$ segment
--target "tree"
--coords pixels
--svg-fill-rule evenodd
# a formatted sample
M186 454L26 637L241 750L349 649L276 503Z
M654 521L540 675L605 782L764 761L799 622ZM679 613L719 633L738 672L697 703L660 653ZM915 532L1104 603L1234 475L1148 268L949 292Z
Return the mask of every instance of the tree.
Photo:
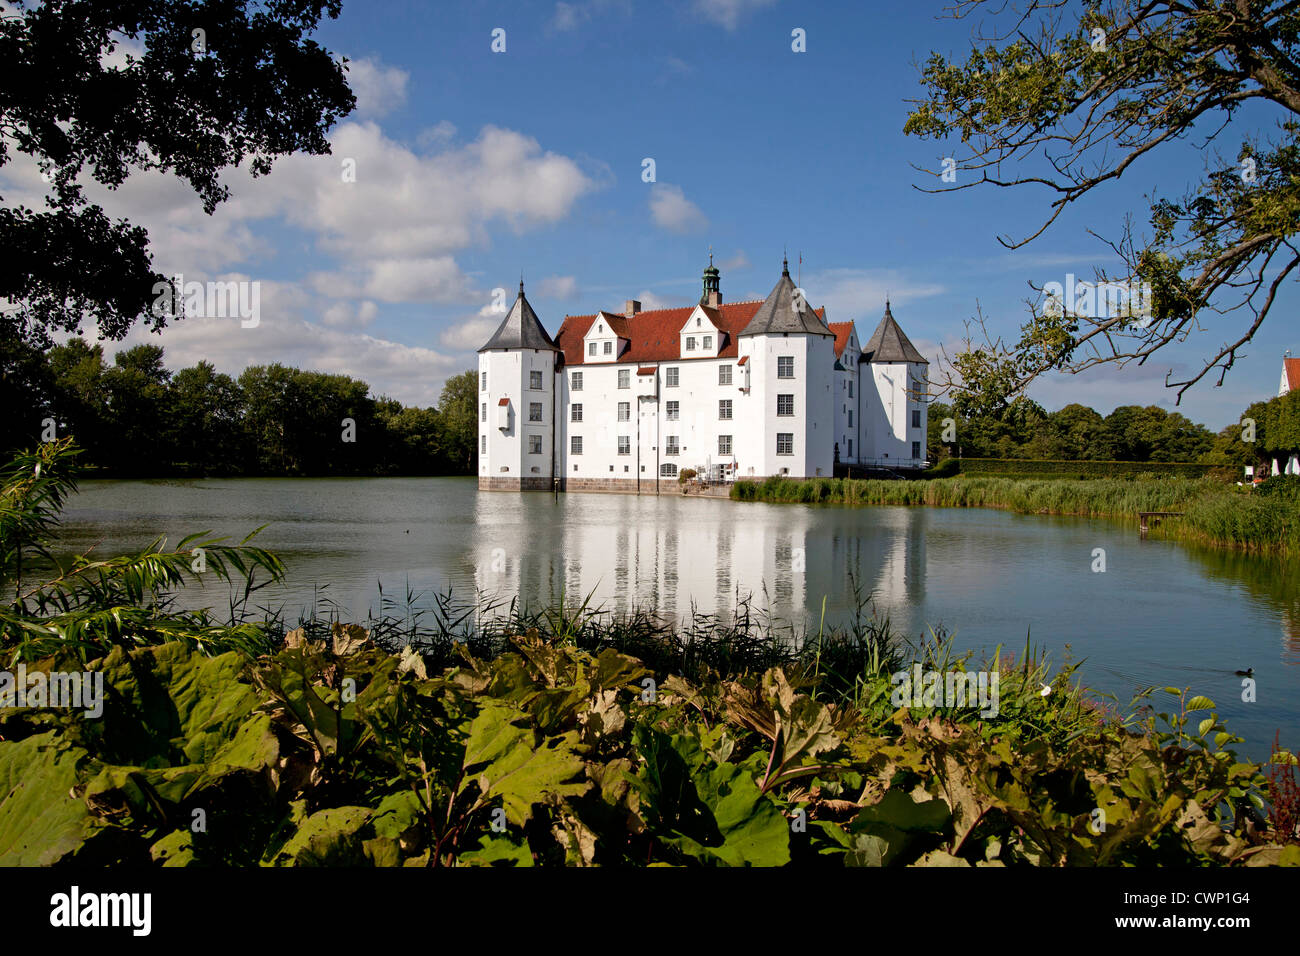
M1149 209L1150 235L1138 238L1129 224L1106 244L1122 259L1125 275L1113 277L1098 269L1096 281L1152 293L1138 309L1131 298L1099 309L1045 296L1030 302L1030 315L1014 348L990 340L955 357L948 383L1001 396L1017 393L1047 370L1076 372L1103 363L1144 362L1164 346L1198 331L1198 318L1243 310L1248 320L1185 379L1169 382L1178 396L1218 368L1219 384L1268 315L1280 285L1300 264L1300 251L1293 243L1300 214L1300 5L1288 0L1210 0L1190 4L1171 0L1027 0L956 0L955 16L988 15L964 64L932 52L921 73L925 92L905 122L905 133L928 139L960 137L961 147L948 170L958 178L935 192L982 186L1046 188L1052 198L1043 224L1021 239L1000 238L1008 248L1019 248L1043 233L1062 213L1140 164L1155 165L1176 143L1197 136L1195 148L1206 150L1207 174L1178 199L1154 198ZM1241 131L1241 105L1249 102L1271 109L1279 118L1271 139Z
M227 474L242 471L248 461L242 442L243 395L235 381L228 375L216 372L212 363L201 361L196 366L180 370L171 379L167 400L167 435L172 464L186 471L197 471L202 474Z
M108 414L104 376L106 370L101 344L92 346L78 336L48 351L48 362L53 390L53 402L59 438L70 436L85 450L86 457L100 465L110 440L107 430Z
M163 364L164 348L151 344L142 344L116 354L114 365L103 372L102 380L107 402L107 424L113 439L104 444L101 453L103 462L117 474L154 474L164 467L165 398L171 374Z
M78 331L87 312L94 315L103 336L119 340L138 319L156 332L172 316L169 308L154 309L156 283L167 281L152 271L146 230L124 221L112 222L100 207L87 201L78 178L84 173L103 186L115 189L136 169L176 173L191 184L209 215L229 194L219 177L223 170L244 164L255 177L269 172L275 159L296 152L328 154L327 130L355 106L342 65L309 37L323 15L338 17L340 1L276 0L250 5L244 0L196 4L186 0L129 0L108 4L91 0L49 0L43 3L7 5L0 14L0 168L22 152L37 161L50 186L44 212L0 203L0 297L17 305L12 320L22 335L48 347L52 330ZM144 44L141 55L126 55L123 66L105 60L127 40Z
M449 378L445 383L439 398L438 409L441 415L448 457L458 471L465 474L474 474L477 469L478 443L478 373L472 369Z

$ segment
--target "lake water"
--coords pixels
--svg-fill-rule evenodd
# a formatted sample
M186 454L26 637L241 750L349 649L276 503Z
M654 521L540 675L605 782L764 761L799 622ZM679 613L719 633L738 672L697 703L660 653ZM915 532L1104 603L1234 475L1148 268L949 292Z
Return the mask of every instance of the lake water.
M1300 747L1300 569L1296 561L1239 555L1138 538L1136 523L1020 515L993 510L775 505L671 496L479 493L474 478L409 479L391 478L84 482L65 513L62 539L67 548L113 554L146 546L158 534L174 542L190 532L210 530L238 541L256 526L267 525L255 542L278 553L289 567L284 585L259 592L259 603L283 607L294 617L325 595L358 620L377 608L379 583L390 596L416 591L418 605L447 588L470 602L476 594L538 606L561 596L622 611L636 605L679 617L696 610L727 615L745 594L756 607L816 631L824 602L828 622L842 621L853 612L855 578L897 628L913 637L941 624L956 633L958 646L988 653L999 643L1019 656L1028 635L1056 661L1085 658L1081 674L1087 685L1116 695L1124 706L1139 686L1187 686L1214 699L1252 757L1265 758L1275 729L1282 729L1283 746ZM209 587L186 594L190 603L225 608L226 590ZM1243 704L1236 670L1254 667L1257 701ZM1105 572L1093 571L1097 548L1104 549Z

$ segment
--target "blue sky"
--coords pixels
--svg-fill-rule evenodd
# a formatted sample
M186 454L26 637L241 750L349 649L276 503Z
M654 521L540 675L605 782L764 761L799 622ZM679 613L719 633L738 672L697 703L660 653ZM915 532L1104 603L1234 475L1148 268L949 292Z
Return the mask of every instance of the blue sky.
M935 168L950 149L902 135L910 98L920 95L917 65L931 49L957 54L969 46L970 24L941 17L946 1L802 4L781 0L699 0L433 4L354 0L317 35L326 47L350 58L361 108L335 130L333 157L289 159L264 180L227 176L235 198L209 219L183 186L139 176L104 204L150 228L158 267L194 278L243 277L264 282L262 325L256 329L189 319L160 338L175 368L207 356L226 372L273 360L359 375L379 391L409 402L432 403L447 375L474 366L473 352L500 319L490 312L493 288L513 290L522 272L535 308L553 333L564 317L641 298L646 308L695 302L710 245L721 268L724 299L762 298L778 279L785 247L811 301L870 335L890 294L896 318L933 361L941 344L956 345L979 303L995 332L1015 337L1030 287L1115 262L1089 229L1114 238L1128 211L1144 226L1145 193L1176 194L1199 177L1206 156L1195 143L1179 144L1131 170L1022 250L1010 253L996 237L1034 232L1048 209L1044 191L980 189L939 196L913 188L935 182L909 164ZM1120 403L1173 405L1163 382L1233 336L1242 319L1214 317L1203 332L1145 366L1052 377L1030 392L1050 410L1078 400L1107 412ZM1183 398L1183 413L1218 430L1250 402L1276 393L1283 350L1293 346L1295 295L1290 288L1221 389L1205 382ZM9 190L40 185L15 166L6 170ZM341 182L340 162L356 159L356 183ZM807 53L791 52L793 29L805 30ZM491 51L495 28L505 29L505 53ZM655 161L656 183L642 181L644 159Z

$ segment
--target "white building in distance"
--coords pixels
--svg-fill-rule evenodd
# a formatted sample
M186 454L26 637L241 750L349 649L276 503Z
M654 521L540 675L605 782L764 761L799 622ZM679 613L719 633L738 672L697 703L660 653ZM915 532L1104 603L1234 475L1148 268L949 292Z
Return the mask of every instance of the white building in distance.
M703 274L703 295L696 306L646 311L630 299L622 312L567 317L553 340L524 296L523 282L511 311L479 353L479 488L492 490L589 490L656 492L661 482L676 489L679 472L688 468L715 480L752 480L772 476L807 478L832 475L837 464L913 469L926 465L928 362L910 342L886 306L884 317L865 346L860 346L854 322L826 324L825 310L812 308L784 265L781 277L766 300L723 304L719 270L710 263Z

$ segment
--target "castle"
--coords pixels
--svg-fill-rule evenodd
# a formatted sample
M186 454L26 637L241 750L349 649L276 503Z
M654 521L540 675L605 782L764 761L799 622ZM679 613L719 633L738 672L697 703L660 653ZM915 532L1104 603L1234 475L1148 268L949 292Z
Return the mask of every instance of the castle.
M827 324L825 309L809 307L785 264L779 281L764 301L722 303L719 270L709 260L697 306L644 311L631 299L622 312L567 317L552 340L524 295L523 281L512 308L487 343L479 349L479 488L487 490L596 490L652 493L677 487L678 473L687 468L715 481L751 480L776 475L800 478L832 475L836 464L912 469L925 466L927 361L902 332L888 307L867 345L861 347L853 321Z

